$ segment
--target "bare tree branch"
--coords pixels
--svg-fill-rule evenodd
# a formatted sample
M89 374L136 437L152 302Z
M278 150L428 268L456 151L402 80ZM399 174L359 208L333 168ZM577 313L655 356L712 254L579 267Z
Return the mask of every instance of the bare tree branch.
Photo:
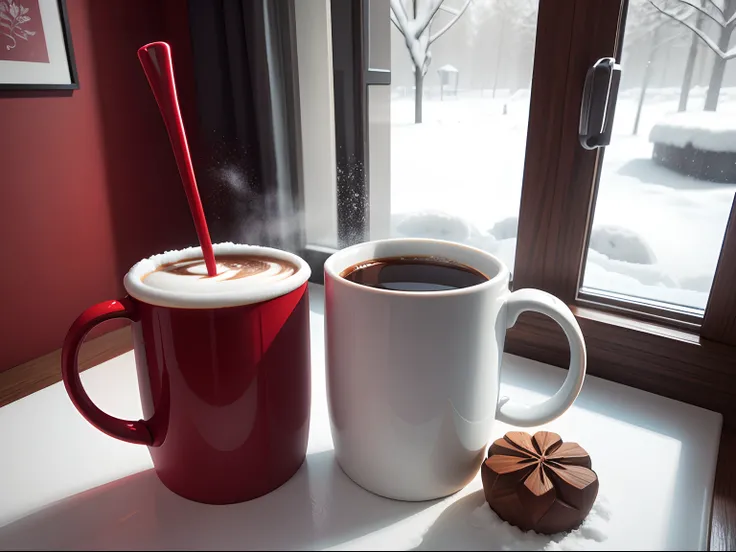
M414 14L413 9L415 0L398 0L401 8L404 14L406 14L408 20Z
M662 15L655 5L655 0L647 0L644 2L636 2L630 8L626 33L626 46L628 50L634 45L645 39L649 41L653 32L656 32L660 27L671 26L678 26L676 21L666 17L662 17ZM674 14L680 18L689 18L695 11L688 5L680 5L679 1L673 8L667 2L667 0L663 0L662 5L667 4L670 15ZM665 7L660 9L664 11Z
M728 28L732 28L732 25L736 24L736 5L733 4L728 6L730 8L725 10L726 15L728 15L729 11L731 15L726 23L726 27Z
M651 29L647 29L643 30L638 33L631 33L630 32L631 36L627 35L629 38L626 44L628 49L634 45L639 44L642 40L651 38L652 32L657 30L661 26L674 23L671 21L666 20L659 25ZM684 38L680 35L675 35L666 40L669 42L673 42Z
M439 8L439 10L449 13L453 15L457 15L459 10L455 8L448 7L443 4L441 4Z
M671 36L655 44L653 49L656 50L672 42L679 40L682 37L678 36Z
M718 56L725 60L736 58L736 47L732 48L725 52L721 50L717 43L703 31L692 24L685 18L681 18L666 11L653 2L650 3L663 14L672 19L682 24L688 28L694 33Z
M719 10L720 17L717 17L709 12L709 11L702 6L693 3L689 0L678 0L678 2L696 10L716 23L720 26L723 27L728 24L725 19L725 17L721 11ZM691 16L693 12L690 12L686 14L684 12L679 14L675 13L675 15L687 17ZM651 4L657 7L654 0L649 0Z
M723 9L713 0L707 0L723 17L725 20L725 14Z
M431 44L444 34L446 31L454 25L467 9L471 1L472 0L466 0L463 6L453 18L441 29L436 33L429 38L429 44Z
M392 10L390 10L390 19L391 21L399 31L403 34L403 31L398 22Z
M423 20L419 22L419 24L416 29L413 30L414 37L417 39L426 31L440 8L444 0L430 0L431 2L429 10L422 16L424 16ZM414 0L415 3L420 0Z
M397 28L402 32L402 34L406 35L408 31L408 17L403 4L401 0L390 0L390 5L391 11L396 19L397 24Z

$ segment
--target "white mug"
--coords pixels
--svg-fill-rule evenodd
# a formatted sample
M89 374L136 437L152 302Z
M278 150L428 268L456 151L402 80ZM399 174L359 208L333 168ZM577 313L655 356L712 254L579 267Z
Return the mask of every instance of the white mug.
M582 386L586 369L586 351L582 332L570 309L556 297L534 288L509 292L509 271L500 260L481 250L453 242L404 238L369 242L349 247L332 255L325 263L325 331L329 411L337 461L345 473L364 489L389 498L414 501L440 498L460 490L476 476L490 439L494 418L518 426L541 425L559 416L571 406ZM524 311L540 312L551 317L562 327L569 341L571 360L567 376L558 393L538 405L528 406L505 399L499 402L500 365L506 331ZM457 262L482 272L489 280L470 287L440 291L401 291L365 286L341 277L344 270L366 261L396 257L435 257Z

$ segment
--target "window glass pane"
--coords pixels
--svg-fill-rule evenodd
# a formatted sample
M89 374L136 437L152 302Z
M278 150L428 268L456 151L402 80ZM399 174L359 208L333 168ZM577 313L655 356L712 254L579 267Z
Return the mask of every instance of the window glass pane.
M684 23L662 14L647 0L631 0L626 24L622 62L623 71L611 143L605 150L582 290L702 314L711 287L736 186L736 65L727 61L696 36L690 26L712 38L712 47L728 50L733 25L723 27L681 0L657 1L656 5ZM708 1L701 2L710 17L724 22L736 12L736 2L728 0L717 4L723 13ZM688 2L700 6L701 0Z
M427 36L407 41L401 31L408 21L412 29L425 16L421 0L404 0L405 14L391 14L396 23L391 26L390 187L391 235L442 238L471 244L498 255L513 267L525 150L538 4L537 0L475 0L467 5L465 0L445 0L428 29Z

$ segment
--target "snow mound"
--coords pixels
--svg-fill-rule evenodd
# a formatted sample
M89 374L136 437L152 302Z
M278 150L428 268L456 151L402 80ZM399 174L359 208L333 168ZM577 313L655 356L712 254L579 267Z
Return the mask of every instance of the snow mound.
M500 242L492 235L485 233L480 233L473 235L463 243L485 251L498 256L498 250Z
M702 292L709 295L711 289L714 277L714 274L710 273L705 274L701 274L680 278L679 282L682 288L684 289Z
M699 150L719 152L736 152L736 115L712 112L683 112L668 115L653 126L649 136L649 141L653 143L659 143L677 147L685 147L689 145Z
M634 293L628 290L637 290L642 286L655 286L676 289L680 287L677 281L657 266L632 263L612 259L594 250L589 250L587 259L584 283L585 287L593 287L625 294ZM625 278L616 278L617 274Z
M438 211L420 211L394 217L392 234L397 237L418 237L456 241L465 243L473 237L479 234L478 230L469 222L461 217Z
M513 254L516 239L499 241L492 233L479 231L473 224L461 217L440 211L421 211L416 212L396 214L392 215L391 237L416 237L454 241L475 247L499 256L504 262L513 264ZM512 240L512 244L505 243Z
M656 263L657 259L655 254L644 238L632 230L618 226L610 225L596 226L592 229L589 247L595 251L604 255L610 259L629 263L650 265Z
M516 238L511 238L509 239L501 240L497 242L496 250L488 251L493 254L504 262L504 264L511 270L512 274L514 270L516 247L517 242Z
M526 100L530 100L530 96L531 90L530 88L523 88L517 90L511 94L510 99L512 101Z
M512 216L498 222L488 231L498 240L503 240L517 237L518 231L518 216Z
M639 265L617 261L613 261L593 251L589 251L588 260L586 264L584 282L584 288L594 293L598 290L620 294L626 296L651 300L666 304L699 308L705 308L708 296L707 292L696 291L679 287L676 281L652 265Z

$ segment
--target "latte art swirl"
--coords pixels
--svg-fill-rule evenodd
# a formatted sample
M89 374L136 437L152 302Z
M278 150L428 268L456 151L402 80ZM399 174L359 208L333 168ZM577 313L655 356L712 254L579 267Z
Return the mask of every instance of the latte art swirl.
M279 259L257 258L245 258L236 257L216 259L217 275L211 278L207 274L206 266L203 259L194 259L181 261L160 267L157 271L165 271L175 275L190 276L220 281L254 277L254 276L282 279L294 273L295 267Z
M147 285L162 289L184 289L199 290L203 292L214 291L235 285L242 286L254 284L267 284L283 280L295 274L298 269L297 266L285 260L273 257L259 256L227 255L218 255L216 259L217 275L213 277L208 276L205 263L202 258L184 259L173 263L163 264L153 271L145 275L141 280Z

